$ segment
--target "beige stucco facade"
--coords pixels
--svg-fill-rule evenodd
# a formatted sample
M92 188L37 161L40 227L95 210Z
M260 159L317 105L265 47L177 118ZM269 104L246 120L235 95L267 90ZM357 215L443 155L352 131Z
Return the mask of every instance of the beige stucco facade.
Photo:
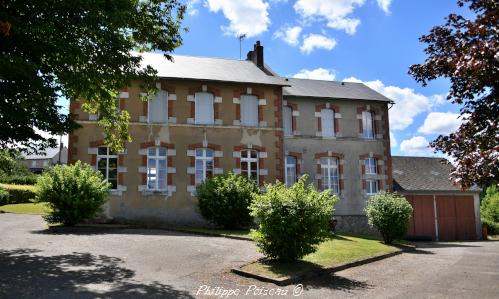
M197 210L197 201L195 195L194 168L194 149L199 148L211 148L214 152L214 173L218 174L229 171L240 172L239 151L245 149L252 149L258 152L259 170L259 184L263 186L263 182L272 182L282 178L282 128L280 116L280 108L282 104L281 87L262 85L239 84L178 80L161 80L159 87L168 92L168 123L152 124L147 122L148 104L139 99L140 91L137 83L123 90L120 95L120 108L128 111L131 115L130 132L133 141L126 144L126 152L118 154L118 187L116 191L112 191L106 213L109 218L120 219L156 221L187 224L202 223L203 221ZM81 111L81 102L71 102L71 111L82 126L69 137L69 161L80 160L95 166L98 146L103 146L104 137L93 116ZM148 147L163 147L167 149L167 191L150 191L146 188L147 152ZM194 113L194 94L199 91L214 93L214 125L197 125L193 123ZM239 99L242 94L257 95L259 103L259 127L245 127L240 125L240 106Z

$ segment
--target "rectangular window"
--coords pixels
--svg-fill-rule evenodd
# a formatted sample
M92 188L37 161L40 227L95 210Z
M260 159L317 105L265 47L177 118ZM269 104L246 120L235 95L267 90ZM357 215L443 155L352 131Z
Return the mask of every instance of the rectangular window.
M258 184L258 173L259 169L258 162L258 152L253 150L242 150L241 153L240 164L241 162L240 168L241 166L241 174L249 179L256 181Z
M204 92L199 92L195 94L195 124L214 124L214 95L210 93Z
M159 90L157 94L153 98L148 101L148 123L168 123L168 93L163 90Z
M213 176L213 167L214 169L213 160L213 150L209 149L196 149L195 166L195 180L196 184L202 183L205 179Z
M372 195L378 193L378 181L376 180L366 180L366 192L368 195Z
M97 160L96 158L97 164L97 170L101 172L104 177L111 185L111 189L117 190L117 157L116 153L111 151L108 147L98 147Z
M322 109L321 112L321 124L322 136L325 137L331 137L335 136L334 119L334 111L331 109Z
M285 178L286 182L286 186L290 187L295 183L296 183L297 178L296 167L297 161L295 157L291 156L287 156L286 159L286 176Z
M362 115L363 136L363 137L367 139L374 139L374 130L373 117L373 113L369 111L364 111L363 110Z
M287 136L291 136L293 135L292 120L292 108L288 106L284 106L283 109L283 119L284 135Z
M258 99L256 96L248 95L241 95L240 101L241 109L241 124L244 126L258 126Z
M330 190L334 193L339 194L340 189L339 188L339 177L338 158L321 158L320 162L321 167L322 181L322 190Z
M368 158L364 160L365 170L365 174L369 174L373 175L377 174L377 160L373 158Z
M167 189L167 148L154 147L148 148L147 171L147 188L150 190L159 191L163 191Z

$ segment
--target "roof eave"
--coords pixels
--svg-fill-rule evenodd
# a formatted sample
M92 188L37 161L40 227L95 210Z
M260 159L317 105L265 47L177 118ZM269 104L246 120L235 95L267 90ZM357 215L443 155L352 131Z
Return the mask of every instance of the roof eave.
M285 84L266 82L261 82L245 81L227 80L207 79L196 78L182 77L159 76L158 76L159 78L164 79L179 80L200 81L212 82L231 83L238 83L253 84L268 85L286 87L291 86Z

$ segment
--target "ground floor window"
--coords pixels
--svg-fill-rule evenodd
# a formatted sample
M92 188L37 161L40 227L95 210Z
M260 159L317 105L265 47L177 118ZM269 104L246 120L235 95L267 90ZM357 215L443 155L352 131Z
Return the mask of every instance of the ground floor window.
M167 149L159 147L148 148L147 171L147 188L150 190L162 191L167 189Z
M241 174L251 180L253 180L258 183L258 167L259 169L258 160L258 152L254 150L242 150L241 153L240 164Z
M338 159L333 157L326 158L321 158L320 162L322 178L322 190L330 190L334 193L339 194L339 176Z
M378 193L379 190L378 185L378 181L376 180L366 180L366 192L368 195L372 195Z
M97 160L97 169L111 185L111 189L117 189L117 164L118 157L115 152L111 151L108 147L98 147L97 157L96 162Z
M285 179L286 183L286 186L290 187L295 183L296 183L297 178L296 169L296 158L293 156L287 156L286 159L286 175Z
M205 179L213 176L213 159L214 155L213 154L213 150L209 149L196 149L195 166L195 178L196 184L202 183Z

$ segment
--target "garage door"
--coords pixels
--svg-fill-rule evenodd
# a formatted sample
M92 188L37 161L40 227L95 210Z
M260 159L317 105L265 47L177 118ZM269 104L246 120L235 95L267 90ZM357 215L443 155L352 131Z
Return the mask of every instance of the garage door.
M411 204L413 208L413 213L410 226L407 235L408 238L415 240L435 240L436 236L433 197L432 195L422 195L418 196L406 196L407 199Z
M472 196L436 196L436 200L438 223L439 240L443 241L462 240L467 240L476 239L475 213L474 208L474 201Z
M413 215L407 235L407 239L424 240L437 240L436 232L438 231L438 240L442 241L465 240L469 240L476 239L476 234L474 200L472 196L448 196L438 195L434 197L433 195L406 195L406 197L413 207ZM435 222L435 213L438 219Z

